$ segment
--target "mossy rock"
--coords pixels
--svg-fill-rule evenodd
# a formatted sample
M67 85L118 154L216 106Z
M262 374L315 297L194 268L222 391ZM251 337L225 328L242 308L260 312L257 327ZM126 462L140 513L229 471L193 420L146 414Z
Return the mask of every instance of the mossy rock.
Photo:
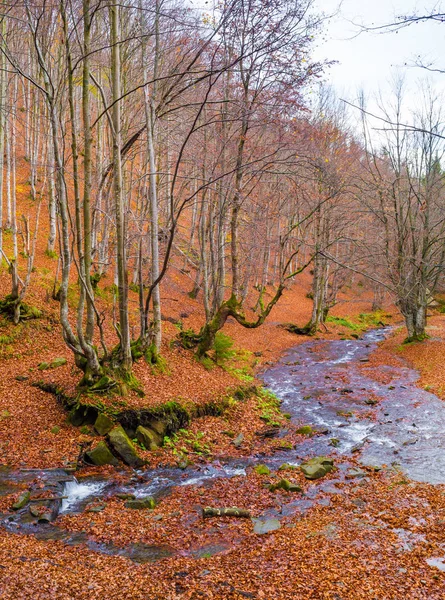
M13 319L15 314L15 308L17 301L11 295L7 295L4 299L0 301L0 313L6 315L9 319ZM41 318L42 314L40 310L23 302L20 302L20 321L26 320L35 319Z
M115 424L113 420L103 413L99 413L96 420L94 424L94 428L99 435L105 435L111 431Z
M53 359L50 364L50 367L53 368L57 368L63 366L67 364L67 359L63 357L60 357Z
M122 492L124 493L119 493L115 494L115 497L122 500L135 500L136 498L134 494L130 493L126 493Z
M155 498L149 497L145 498L130 500L125 502L125 507L131 509L139 510L146 509L154 509L156 506Z
M136 433L136 437L139 443L143 445L147 450L153 451L158 449L161 444L161 441L158 434L155 432L142 426L138 426Z
M332 471L334 467L334 463L332 459L326 457L320 456L321 457L316 457L304 463L300 466L301 470L307 479L311 480L315 480L325 476L327 474Z
M294 470L299 468L298 466L289 464L290 463L283 463L278 469L278 471L290 470Z
M108 447L104 441L101 441L95 448L87 452L86 453L87 460L94 465L99 466L110 464L115 466L119 464L118 459L113 455Z
M14 510L19 510L26 506L29 502L30 498L30 493L31 492L28 491L21 493L15 502L13 503L11 508Z
M314 431L311 426L307 425L301 427L296 430L296 433L300 435L312 436L314 433Z
M283 478L278 482L269 486L269 491L273 492L279 489L282 489L286 491L293 492L302 492L302 488L286 479Z
M153 419L144 425L147 427L152 430L157 434L161 442L167 433L167 426L165 422L161 420L157 419Z
M266 465L260 464L254 467L254 469L258 475L268 475L270 474L270 470Z
M113 449L122 459L125 463L132 467L137 468L141 467L146 463L138 454L134 445L122 427L121 425L115 427L109 432L108 437L109 442Z

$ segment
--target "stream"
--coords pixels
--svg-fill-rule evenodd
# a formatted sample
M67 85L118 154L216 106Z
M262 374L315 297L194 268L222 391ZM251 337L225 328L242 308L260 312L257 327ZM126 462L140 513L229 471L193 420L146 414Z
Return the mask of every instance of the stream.
M281 451L271 457L257 456L216 461L199 467L141 470L125 485L101 478L90 478L79 481L62 471L13 471L0 467L0 495L10 494L16 484L38 479L45 485L62 480L60 514L82 512L92 499L105 499L117 493L130 493L139 498L153 496L158 499L169 492L174 486L209 485L217 478L245 475L248 467L261 463L275 470L284 462L295 465L312 456L324 455L348 457L354 454L363 465L379 467L385 465L399 468L412 480L434 484L445 483L445 436L442 431L445 420L445 403L432 394L414 386L419 373L407 367L379 367L390 383L382 384L366 376L362 369L378 342L384 339L389 329L371 330L356 340L315 340L301 344L290 350L273 366L259 375L265 385L282 400L282 411L290 414L292 421L313 427L319 434L304 440L293 449ZM51 523L36 523L25 509L12 514L0 515L0 524L9 531L17 533L33 533L38 539L60 539L70 545L83 544L95 551L113 555L126 556L137 562L150 562L173 555L175 551L167 546L151 546L139 543L119 549L112 544L99 544L83 534L74 534ZM341 462L335 479L314 481L305 495L291 498L280 511L270 510L255 521L277 521L284 516L306 511L317 502L330 502L322 492L335 489L335 482L344 481L349 464ZM224 546L214 552L228 550Z

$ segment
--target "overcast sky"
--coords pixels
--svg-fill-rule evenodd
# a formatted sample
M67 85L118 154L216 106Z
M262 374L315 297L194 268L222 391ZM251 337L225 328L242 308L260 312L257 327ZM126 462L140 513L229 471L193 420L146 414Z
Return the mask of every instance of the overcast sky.
M415 102L415 84L421 78L425 78L426 74L420 69L404 65L412 65L419 56L427 62L433 62L439 67L445 69L445 24L430 22L415 24L396 33L383 34L363 33L355 37L359 29L354 23L366 25L378 25L394 21L394 15L416 13L425 13L433 6L438 4L433 0L349 0L344 0L339 13L326 26L324 40L317 44L316 54L317 58L326 58L339 61L327 74L328 81L334 85L340 95L352 99L356 94L357 89L363 87L369 95L381 88L386 89L393 73L398 69L402 70L406 73L408 86L411 91L410 101ZM317 0L318 8L328 14L333 14L338 6L338 0ZM436 86L445 91L445 75L430 75Z

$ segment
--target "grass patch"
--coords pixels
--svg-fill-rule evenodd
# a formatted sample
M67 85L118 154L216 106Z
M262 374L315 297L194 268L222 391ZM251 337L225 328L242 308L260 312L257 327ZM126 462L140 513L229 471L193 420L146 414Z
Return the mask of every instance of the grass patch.
M361 331L362 327L358 324L354 323L349 319L345 317L342 317L328 316L326 320L327 323L331 323L340 326L350 329L354 331Z
M271 426L280 426L280 420L282 416L280 409L281 400L274 394L265 388L260 388L257 393L257 411L258 409L260 419L264 421Z
M391 315L380 310L369 313L361 313L358 315L357 322L350 317L337 317L329 315L326 320L327 323L331 323L351 330L352 331L360 333L372 327L386 326L388 324L387 320L391 318Z

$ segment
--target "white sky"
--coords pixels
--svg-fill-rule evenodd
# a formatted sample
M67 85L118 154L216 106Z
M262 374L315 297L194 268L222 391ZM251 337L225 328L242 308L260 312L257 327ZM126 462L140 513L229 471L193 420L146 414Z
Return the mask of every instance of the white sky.
M430 22L415 24L396 33L379 34L375 33L363 33L354 38L359 28L352 23L367 25L378 25L394 21L394 15L418 13L427 13L429 8L440 5L433 0L347 0L343 0L339 15L332 18L330 23L326 25L324 39L317 44L316 57L338 60L339 64L332 66L327 75L327 79L335 88L340 96L350 99L355 98L358 88L364 88L367 95L371 95L381 89L386 89L391 76L399 69L406 73L407 82L410 93L410 103L414 103L416 82L426 77L426 72L418 68L404 66L412 65L419 56L426 62L434 62L436 66L445 69L445 24ZM338 6L340 0L316 0L318 9L327 14L333 14ZM445 74L428 75L437 87L445 92Z

